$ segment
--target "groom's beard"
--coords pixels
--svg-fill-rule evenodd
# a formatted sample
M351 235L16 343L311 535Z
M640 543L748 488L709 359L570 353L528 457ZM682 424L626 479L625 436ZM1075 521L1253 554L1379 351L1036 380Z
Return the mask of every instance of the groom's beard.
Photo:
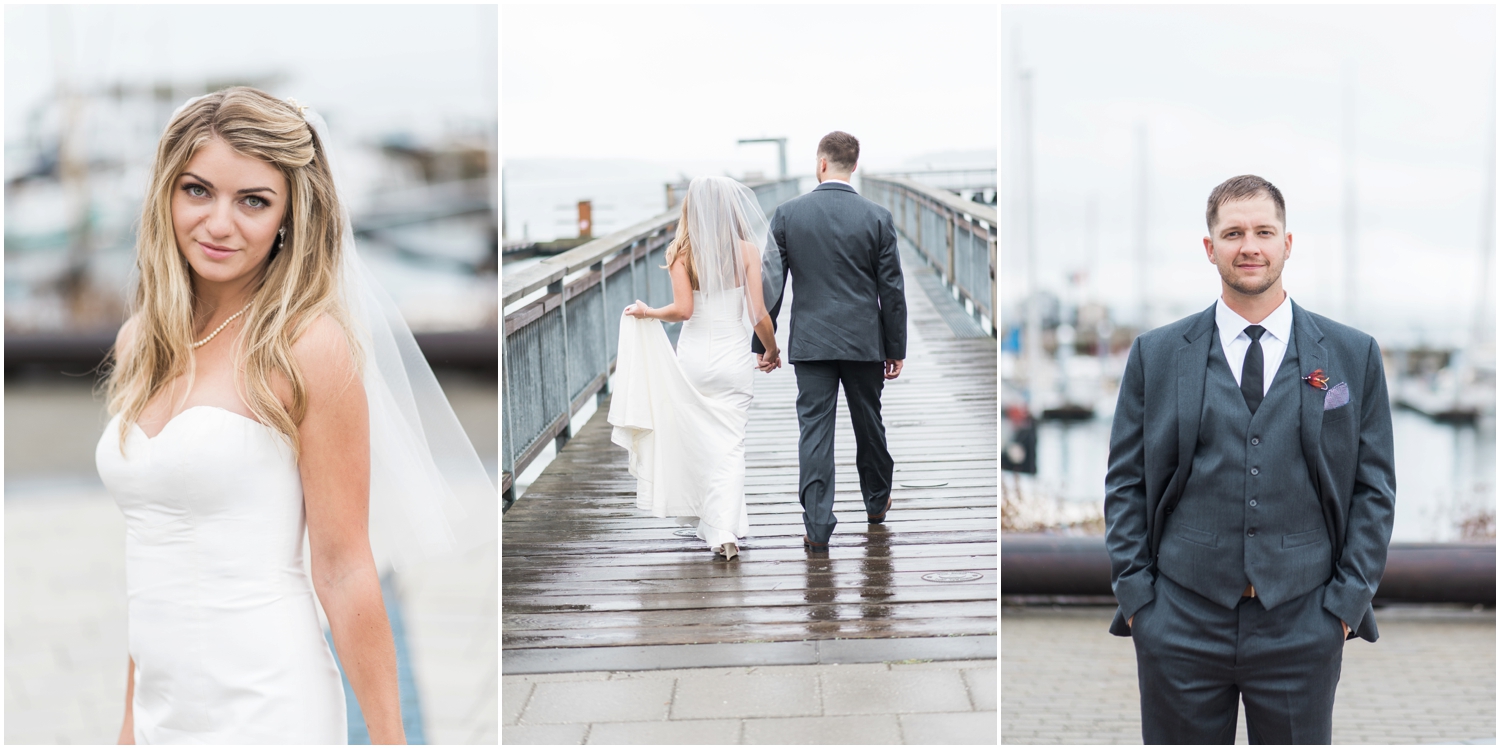
M1284 267L1284 263L1278 264L1267 257L1266 262L1266 272L1259 283L1240 276L1238 270L1233 264L1233 259L1227 267L1216 265L1225 284L1238 293L1248 296L1253 296L1261 294L1273 287L1278 282Z
M1270 289L1279 280L1280 274L1279 270L1272 275L1268 275L1261 284L1252 284L1227 274L1221 274L1224 282L1238 293L1248 296L1260 295Z

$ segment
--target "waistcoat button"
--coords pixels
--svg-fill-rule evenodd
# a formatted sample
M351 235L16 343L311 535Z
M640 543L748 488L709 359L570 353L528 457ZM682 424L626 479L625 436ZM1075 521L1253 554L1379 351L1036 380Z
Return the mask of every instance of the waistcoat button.
M1254 498L1249 501L1249 505L1253 507L1257 506L1257 502Z
M1252 475L1257 475L1260 473L1259 472L1258 468L1253 467L1250 471Z
M1248 530L1248 536L1253 538L1256 534L1256 529L1252 528Z
M1261 442L1260 441L1257 436L1256 438L1251 438L1251 444L1253 445L1257 445Z

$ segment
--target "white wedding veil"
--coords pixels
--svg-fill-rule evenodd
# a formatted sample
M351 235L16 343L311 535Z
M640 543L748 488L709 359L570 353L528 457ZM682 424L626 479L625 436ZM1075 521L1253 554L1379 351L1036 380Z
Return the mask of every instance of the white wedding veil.
M395 303L357 254L344 180L339 179L339 161L330 154L331 143L324 119L309 108L302 111L332 169L343 221L340 297L363 360L362 375L369 406L370 462L369 536L379 571L406 568L421 561L471 549L496 538L498 493Z
M744 300L744 322L752 327L768 314L761 283L761 252L772 246L768 223L753 190L728 176L695 177L690 183L685 200L686 229L699 290L706 299L728 299L737 294Z

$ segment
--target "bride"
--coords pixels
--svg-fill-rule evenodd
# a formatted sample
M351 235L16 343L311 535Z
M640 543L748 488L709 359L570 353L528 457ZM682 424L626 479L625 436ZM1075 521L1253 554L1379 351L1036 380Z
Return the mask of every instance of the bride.
M716 553L733 560L749 528L744 492L745 466L744 441L748 407L753 397L753 369L769 372L781 366L779 350L764 300L760 248L768 246L767 222L751 189L728 177L699 177L690 182L673 242L666 251L666 266L672 281L673 303L657 309L638 301L626 308L621 321L616 380L608 420L614 427L612 441L630 450L630 471L637 479L637 507L659 517L675 516L697 527L696 535ZM660 323L683 321L675 355ZM750 347L752 330L766 350L758 362Z
M320 117L255 89L235 87L194 99L175 112L158 146L138 237L138 283L132 315L119 331L107 384L111 421L95 450L99 473L126 518L129 662L121 743L347 743L346 704L338 670L318 619L320 602L373 743L404 743L395 650L381 595L376 558L400 565L483 541L495 491L402 319L356 256L347 213L339 201ZM304 571L304 531L311 558L311 575Z

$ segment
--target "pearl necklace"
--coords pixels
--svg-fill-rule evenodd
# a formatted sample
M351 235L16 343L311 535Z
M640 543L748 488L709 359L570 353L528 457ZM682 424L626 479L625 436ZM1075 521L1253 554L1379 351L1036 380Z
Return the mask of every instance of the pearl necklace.
M228 324L248 310L251 305L247 304L244 308L229 317L225 320L207 336L201 340L191 344L192 349L200 348L209 342L221 332Z

